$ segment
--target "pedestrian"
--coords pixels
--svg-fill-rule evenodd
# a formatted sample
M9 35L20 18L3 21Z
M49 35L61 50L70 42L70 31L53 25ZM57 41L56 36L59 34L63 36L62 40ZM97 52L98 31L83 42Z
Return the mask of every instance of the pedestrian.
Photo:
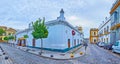
M87 42L83 42L83 46L85 47L85 52L86 54L87 46L88 46Z

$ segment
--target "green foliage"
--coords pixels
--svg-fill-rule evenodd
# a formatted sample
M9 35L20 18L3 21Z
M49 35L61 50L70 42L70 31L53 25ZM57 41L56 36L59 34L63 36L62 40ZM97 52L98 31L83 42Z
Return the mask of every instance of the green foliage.
M12 40L14 39L14 36L9 36L9 39Z
M4 36L4 40L8 41L9 39L10 38L6 36L5 38Z
M0 29L0 36L4 35L2 34L6 32L1 28Z
M24 38L28 38L28 35L24 35Z
M47 38L48 34L48 31L44 22L45 22L45 18L44 17L42 21L41 19L35 20L37 21L33 23L33 30L32 34L35 39Z

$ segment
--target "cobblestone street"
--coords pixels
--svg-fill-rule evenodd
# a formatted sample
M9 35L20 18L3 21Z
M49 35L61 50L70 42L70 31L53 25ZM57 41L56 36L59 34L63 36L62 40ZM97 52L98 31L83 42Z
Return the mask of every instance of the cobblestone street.
M11 47L5 44L0 44L5 51L7 51L8 55L13 59L15 64L71 64L73 63L67 60L54 60L46 58L43 58L39 56L26 52L23 51L15 48L13 47Z
M94 44L89 44L89 47L87 49L86 55L85 55L82 57L71 60L72 62L73 60L74 64L81 64L79 63L84 64L120 64L120 56L117 55L109 51L99 47Z
M14 64L120 64L120 56L117 55L112 53L113 52L109 52L109 51L99 47L93 44L89 44L89 48L88 46L86 54L78 58L67 60L55 60L47 58L44 58L30 53L22 51L22 50L17 49L14 47L9 46L5 44L0 44L1 47L2 45L2 48L6 51L10 58L14 60Z

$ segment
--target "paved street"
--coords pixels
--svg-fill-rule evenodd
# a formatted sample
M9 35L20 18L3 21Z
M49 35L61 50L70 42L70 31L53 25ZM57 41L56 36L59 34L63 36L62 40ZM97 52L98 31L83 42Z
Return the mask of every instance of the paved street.
M79 63L84 64L120 64L120 56L117 55L112 53L113 52L109 52L109 51L99 47L94 44L89 44L89 47L88 47L86 55L82 57L71 60L73 62L75 63L73 64L81 64Z
M46 58L42 58L38 56L31 54L27 52L24 52L18 49L13 48L15 47L11 47L9 46L4 44L0 44L5 51L7 51L8 55L14 60L15 64L72 64L70 61L66 60L54 60Z
M113 54L113 53L106 50L95 45L91 44L89 44L89 46L87 50L86 55L82 56L81 57L69 60L56 60L45 58L43 58L39 56L26 52L20 50L13 47L11 47L5 44L0 44L2 47L14 61L15 63L16 64L120 64L120 56Z

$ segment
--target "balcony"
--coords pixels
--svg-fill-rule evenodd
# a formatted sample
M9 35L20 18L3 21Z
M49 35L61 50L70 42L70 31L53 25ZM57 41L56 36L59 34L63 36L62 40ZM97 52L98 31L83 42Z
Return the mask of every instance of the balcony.
M105 30L104 35L107 35L111 33L107 31L106 31Z
M105 34L99 34L99 37L103 36Z
M116 0L111 9L110 14L111 14L117 9L120 4L120 0Z
M120 23L117 24L111 27L111 30L115 30L120 27Z

